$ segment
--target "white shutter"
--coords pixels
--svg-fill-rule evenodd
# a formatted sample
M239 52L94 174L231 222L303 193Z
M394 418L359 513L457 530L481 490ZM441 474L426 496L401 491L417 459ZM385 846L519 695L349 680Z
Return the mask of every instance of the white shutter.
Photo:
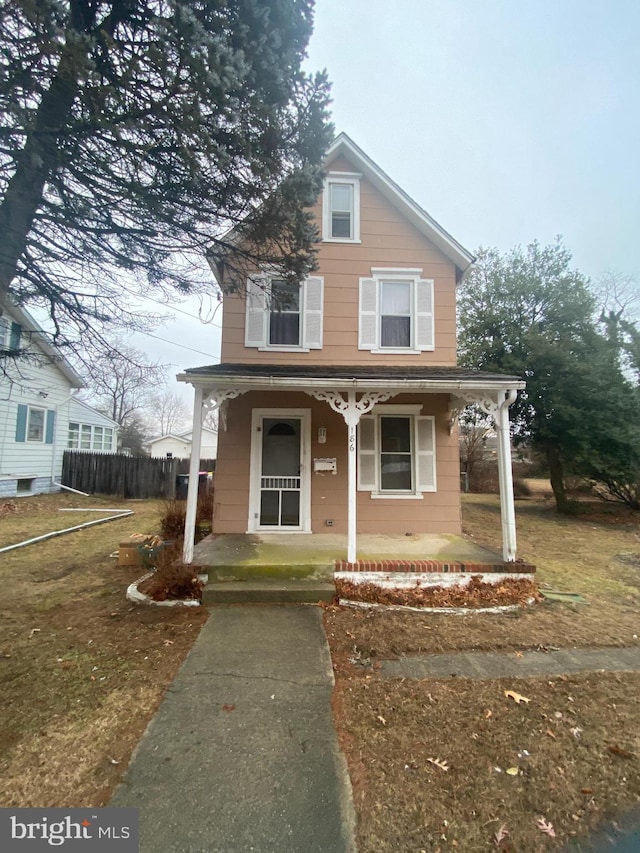
M415 290L415 304L416 332L415 336L416 348L423 351L434 349L434 326L433 293L434 283L432 279L420 279L416 281Z
M378 285L376 279L361 278L359 296L359 349L365 349L369 350L377 348L378 344Z
M305 282L303 298L304 320L304 331L303 346L310 349L322 349L323 333L323 287L324 281L322 277L308 277Z
M365 415L360 418L358 426L358 478L357 489L363 491L372 491L376 490L377 479L376 475L377 463L376 418L370 415Z
M436 492L435 434L435 418L431 416L418 416L416 422L416 492Z
M254 275L249 277L247 284L245 330L245 347L261 347L266 345L267 339L267 326L268 314L266 289L268 285L266 275Z

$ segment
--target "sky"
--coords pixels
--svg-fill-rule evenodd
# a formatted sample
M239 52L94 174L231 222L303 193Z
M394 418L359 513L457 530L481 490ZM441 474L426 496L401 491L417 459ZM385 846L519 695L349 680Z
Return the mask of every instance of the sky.
M561 234L578 270L596 281L607 269L636 277L640 272L637 250L640 225L640 17L639 0L415 0L316 0L315 28L308 50L307 71L327 69L333 92L333 116L336 132L344 131L421 206L470 251L493 245L502 251L536 239L545 244ZM147 337L134 341L151 356L172 364L171 375L185 368L219 361L221 310L210 326L176 313L176 321L154 332L163 342ZM196 315L198 306L193 300L179 307Z

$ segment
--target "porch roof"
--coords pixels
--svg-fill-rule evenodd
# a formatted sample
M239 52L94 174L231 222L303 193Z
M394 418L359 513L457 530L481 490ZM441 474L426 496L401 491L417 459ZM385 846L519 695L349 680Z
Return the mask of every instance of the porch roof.
M470 368L414 365L398 366L367 366L303 364L290 365L280 364L249 364L223 363L215 365L188 369L177 377L181 381L204 387L280 388L321 388L369 390L375 388L393 388L399 392L430 392L453 393L466 390L498 391L524 388L526 383L516 376L478 371Z

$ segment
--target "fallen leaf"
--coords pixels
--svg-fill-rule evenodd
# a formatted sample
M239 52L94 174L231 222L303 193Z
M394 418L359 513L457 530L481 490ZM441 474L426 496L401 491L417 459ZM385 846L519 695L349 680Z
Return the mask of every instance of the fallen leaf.
M540 831L555 839L556 835L553 825L543 817L541 817L536 821L536 825Z
M512 690L507 690L503 692L507 698L511 698L518 704L523 702L528 704L532 700Z
M41 632L41 629L39 628L32 628L29 633L29 638L33 637L35 634L36 633Z
M582 794L588 795L593 794L593 789L591 788L582 788L581 791Z
M165 646L169 646L174 644L174 641L167 639L166 638L163 642L164 647Z
M547 728L545 733L549 736L555 739L556 739L556 735L551 729Z
M492 712L490 709L486 709L488 710L485 713L485 719L490 719L492 716Z
M499 828L494 834L494 843L499 847L504 840L510 835L506 827L506 824L502 824Z
M507 769L506 772L509 775L513 776L517 776L519 773L519 768L514 766Z
M110 758L109 761L112 765L118 765L122 762L121 761Z
M609 745L608 749L612 754L622 758L634 758L634 753L622 748L615 744L613 745Z
M520 651L516 651L513 655L517 658L521 658L523 657L523 653Z
M383 726L386 726L386 720L383 716L379 715L378 714L377 718Z
M434 758L427 758L426 760L433 765L439 767L442 771L447 771L450 769L448 764L445 761L438 758L432 759Z
M235 704L223 704L221 709L225 712L230 712L234 711L236 707Z

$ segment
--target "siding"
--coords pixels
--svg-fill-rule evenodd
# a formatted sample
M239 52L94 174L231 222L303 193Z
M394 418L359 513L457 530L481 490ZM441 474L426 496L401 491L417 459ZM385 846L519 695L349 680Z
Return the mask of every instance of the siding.
M324 276L324 340L322 349L309 352L264 352L244 346L245 302L241 296L224 296L221 362L292 364L415 364L452 367L456 362L455 287L455 267L442 252L422 236L373 186L363 179L361 183L361 244L322 242L319 247L317 275ZM422 277L434 279L435 347L433 352L398 356L372 353L358 349L358 309L359 277L370 277L372 267L423 268ZM331 171L354 171L345 159L331 164ZM321 199L315 207L316 220L321 221Z
M20 376L12 383L5 377L0 378L0 478L19 478L32 475L50 483L52 478L58 482L62 467L62 454L67 440L69 417L69 396L72 390L69 382L53 364L32 365L27 364L20 366ZM53 445L33 442L16 442L16 427L18 404L56 411L56 421ZM47 396L39 396L40 391Z
M248 524L251 432L251 413L253 408L311 408L311 457L336 457L338 474L311 474L311 520L313 533L331 532L347 534L347 431L343 418L332 410L327 403L321 402L304 393L250 392L228 402L227 431L220 431L214 507L214 533L246 533ZM358 533L422 533L461 534L458 444L456 434L449 435L447 417L448 395L400 395L387 402L395 404L423 404L422 414L436 416L436 438L437 492L424 494L422 500L374 499L366 492L357 492ZM327 429L327 444L317 444L317 432L321 426ZM326 525L326 520L334 520L331 528Z

